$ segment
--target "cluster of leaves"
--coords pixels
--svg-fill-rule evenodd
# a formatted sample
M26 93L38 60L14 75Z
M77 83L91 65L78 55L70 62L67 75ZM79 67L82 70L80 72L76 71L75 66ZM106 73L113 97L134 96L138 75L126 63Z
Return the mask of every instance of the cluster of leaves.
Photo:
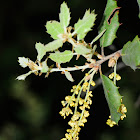
M95 44L98 39L100 39L100 47L102 48L107 47L112 44L116 37L116 33L119 27L118 14L119 9L117 5L117 1L112 0L108 0L104 14L104 18L100 24L99 33L89 44L84 39L87 33L92 30L95 23L96 17L95 11L87 10L84 15L83 18L78 20L73 26L75 27L69 26L71 17L70 16L70 11L66 3L64 2L61 4L59 18L60 22L54 20L46 22L47 33L55 40L45 45L39 42L39 43L34 44L38 54L37 56L37 60L34 62L28 58L23 57L19 57L19 63L23 68L28 67L31 69L28 73L21 75L16 78L19 80L25 80L26 77L32 73L42 75L40 74L45 73L47 78L50 73L59 71L63 73L69 81L73 82L74 81L69 71L81 70L83 71L88 68L95 72L99 70L105 92L105 96L109 106L111 116L111 120L117 125L119 120L122 115L120 108L122 104L122 97L119 93L118 88L116 85L116 73L117 59L121 56L124 63L129 66L134 70L140 67L140 40L137 35L132 42L128 42L124 45L122 49L110 55L106 56L100 54L96 51L97 45ZM114 71L115 75L114 78L114 82L106 76L102 74L101 68L101 64L107 60L109 60L109 67L114 67ZM68 67L66 68L61 67L61 64L69 62L73 58L74 60L76 55L76 61L81 56L87 59L85 65L81 66ZM71 50L66 49L62 53L60 50L60 46L61 48L66 41L72 45ZM49 58L57 64L49 67L47 63ZM93 59L94 54L97 56L98 60ZM44 59L45 55L47 57Z

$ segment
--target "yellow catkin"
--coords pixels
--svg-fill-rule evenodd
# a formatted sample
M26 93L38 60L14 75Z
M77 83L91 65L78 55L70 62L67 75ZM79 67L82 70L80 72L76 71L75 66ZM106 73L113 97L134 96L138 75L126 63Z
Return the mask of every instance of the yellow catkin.
M66 96L64 101L61 101L61 103L63 107L61 111L59 112L60 114L64 119L71 114L72 114L71 120L68 123L68 124L71 128L72 129L67 129L67 131L65 135L65 138L60 139L63 140L79 140L79 133L81 129L81 127L84 127L84 125L87 121L87 118L90 114L88 110L86 109L90 109L90 106L92 103L91 97L93 97L92 92L93 91L90 91L86 92L90 84L86 81L85 80L82 86L80 85L76 86L76 85L72 87L71 92L73 92L73 95L71 96ZM79 92L81 89L81 86L83 89L81 90L85 91L86 93L85 97L87 98L85 99L84 99L78 94L80 94ZM95 86L95 82L93 81L91 81L91 85L94 86ZM76 110L73 112L71 108L73 107L76 107ZM77 107L79 108L78 111L77 112ZM88 76L88 74L85 75ZM78 106L79 104L79 107Z

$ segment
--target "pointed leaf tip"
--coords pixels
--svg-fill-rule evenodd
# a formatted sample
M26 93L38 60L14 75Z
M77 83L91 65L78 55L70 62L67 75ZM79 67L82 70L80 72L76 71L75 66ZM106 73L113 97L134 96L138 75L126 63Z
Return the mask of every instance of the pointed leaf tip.
M37 60L41 61L41 60L46 53L44 44L40 43L36 43L35 46L36 49L38 54L37 56Z
M66 77L69 81L74 82L74 78L73 80L71 73L70 75L70 72L66 71L64 72Z
M111 116L111 120L116 122L116 124L118 124L118 120L119 121L122 114L119 112L118 112L121 105L121 102L122 96L119 94L118 87L117 88L115 84L114 86L113 80L112 82L109 78L102 74L101 76L104 90L105 95L110 111Z
M25 80L27 76L28 76L33 72L31 71L27 72L29 73L23 74L21 75L16 78L16 80Z
M64 2L63 2L60 7L60 12L59 17L61 26L63 27L66 32L66 27L69 25L70 21L70 11L66 3Z
M100 33L104 30L106 29L106 31L102 37L101 36L100 43L101 47L106 47L112 44L112 43L116 37L116 33L118 29L120 24L119 25L118 13L119 7L117 5L117 1L113 0L108 0L107 3L104 13L104 15L99 29L99 33Z
M83 39L86 35L91 29L93 26L96 19L96 13L95 15L94 11L90 13L90 10L86 10L86 11L83 18L78 20L78 22L74 25L75 29L74 33L77 33L77 37L79 41L80 40Z

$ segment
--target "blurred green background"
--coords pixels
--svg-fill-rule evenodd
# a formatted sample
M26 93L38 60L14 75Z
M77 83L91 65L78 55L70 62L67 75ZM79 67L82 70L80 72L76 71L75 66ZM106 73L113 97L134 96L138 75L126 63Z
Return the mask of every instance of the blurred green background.
M84 74L81 72L73 72L74 83L69 82L65 77L59 73L54 73L49 76L49 78L44 78L44 76L39 77L32 74L24 81L16 81L15 78L19 75L28 72L28 69L24 69L19 66L17 59L20 56L30 57L35 62L37 53L34 46L36 42L47 43L52 40L46 32L45 25L48 20L59 20L58 14L60 10L60 4L64 1L58 0L26 0L22 1L14 0L15 1L8 0L6 1L1 1L0 8L0 59L1 63L0 67L1 72L0 83L0 140L58 140L64 137L65 131L68 127L67 123L70 118L65 120L58 114L61 109L61 100L63 100L66 95L70 95L70 90L73 85L78 83ZM124 96L123 100L128 110L127 117L119 123L119 125L112 128L106 125L106 121L109 115L109 110L104 95L102 85L100 85L93 91L94 95L90 113L91 114L85 126L80 133L80 140L126 140L140 140L140 83L140 71L136 70L135 72L128 67L124 67L117 72L122 76L122 80L118 84L121 95ZM123 45L128 41L133 39L136 35L140 35L139 29L140 21L138 18L139 9L136 0L118 0L118 6L121 7L120 12L120 23L124 23L120 27L113 45L109 48L105 48L105 53L106 55L122 48ZM73 26L76 21L82 17L86 9L95 9L95 12L98 16L93 31L88 34L85 41L90 42L97 34L97 28L100 23L107 0L94 0L90 1L84 0L66 0L71 10L71 25ZM104 64L103 73L107 73L108 69L106 67L107 63ZM96 81L99 75L95 76ZM81 59L79 65L83 60Z

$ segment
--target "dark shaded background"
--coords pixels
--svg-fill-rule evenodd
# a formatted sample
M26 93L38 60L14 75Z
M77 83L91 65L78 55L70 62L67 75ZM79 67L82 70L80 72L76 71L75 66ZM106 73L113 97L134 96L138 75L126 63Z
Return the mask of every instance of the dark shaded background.
M60 140L64 135L65 131L68 127L67 123L70 118L63 120L59 113L62 107L60 101L64 99L65 96L70 94L71 86L78 83L84 74L81 72L72 73L75 80L75 83L70 83L64 76L59 73L53 73L46 80L43 76L39 77L32 74L24 81L16 81L15 78L19 75L26 73L29 69L24 69L19 66L17 59L20 56L30 57L33 61L36 60L37 53L34 47L35 43L38 42L47 43L52 40L46 32L45 25L48 20L59 20L58 14L60 10L60 4L64 1L58 0L53 0L49 1L45 0L26 0L22 1L14 0L15 1L8 0L6 1L1 1L0 8L0 59L1 63L0 92L0 140ZM120 122L119 125L112 128L108 127L105 123L109 115L109 110L104 95L103 90L100 84L94 91L93 103L91 107L90 114L91 114L85 126L81 131L80 136L80 140L85 139L90 140L94 139L95 140L140 140L140 83L140 71L136 70L135 72L128 67L126 67L117 72L122 76L122 80L118 84L121 95L124 96L124 102L128 109L127 118ZM140 35L140 29L139 31L140 21L138 18L138 6L136 0L118 0L118 6L121 7L120 12L120 23L124 23L120 27L117 33L117 37L112 47L113 50L105 48L105 54L111 53L116 50L121 49L126 42L133 39L137 34ZM94 0L90 1L84 0L66 0L71 10L71 25L73 25L78 19L82 17L86 9L95 9L96 14L98 14L94 30L87 35L86 40L89 43L97 34L97 27L99 26L106 3L106 0ZM105 73L109 70L105 67L102 71ZM81 64L83 60L81 58L79 64ZM96 80L99 77L95 77Z

